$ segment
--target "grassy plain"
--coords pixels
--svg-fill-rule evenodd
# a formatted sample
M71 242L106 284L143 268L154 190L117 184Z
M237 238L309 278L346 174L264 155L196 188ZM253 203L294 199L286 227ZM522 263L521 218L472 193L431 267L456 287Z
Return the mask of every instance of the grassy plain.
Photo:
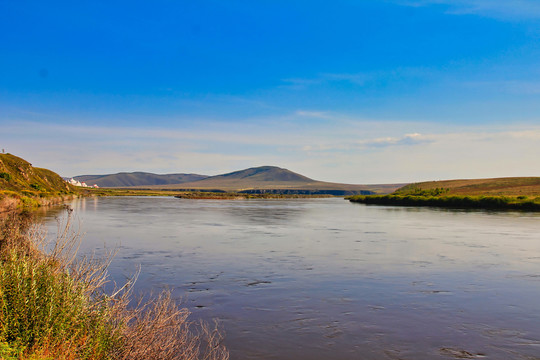
M425 190L430 190L438 188L442 188L448 190L446 195L492 196L513 196L511 197L522 196L535 197L540 196L540 177L508 177L504 178L478 179L471 179L451 180L422 182L410 184L400 188L394 193L399 194L407 194L416 189Z
M183 192L174 196L177 198L188 199L223 199L234 200L257 199L279 199L302 198L319 198L334 197L331 195L326 195L322 194L318 195L287 194L274 194L270 193L258 194L241 193L231 192L193 192Z
M360 196L352 196L348 198L351 202L356 202L368 204L405 206L432 206L450 208L502 209L529 211L540 211L540 177L513 177L511 178L477 179L437 181L417 183L405 186L388 195Z
M255 194L232 192L192 191L166 190L157 190L110 188L102 188L98 189L88 188L84 188L79 192L84 196L173 196L177 198L190 199L233 199L237 200L242 199L266 199L289 198L311 198L332 197L332 195L326 195L322 194L318 195L286 194L275 194L271 193Z
M226 192L270 192L277 190L283 193L287 192L292 193L296 192L301 193L324 193L340 195L345 194L358 193L362 191L368 191L376 193L388 193L393 191L399 187L398 185L353 185L315 181L309 183L303 182L287 182L265 181L267 182L259 181L257 182L237 180L220 179L218 180L202 180L197 182L173 185L161 185L143 186L133 187L141 189L174 190L180 191L182 190L205 191L219 190Z

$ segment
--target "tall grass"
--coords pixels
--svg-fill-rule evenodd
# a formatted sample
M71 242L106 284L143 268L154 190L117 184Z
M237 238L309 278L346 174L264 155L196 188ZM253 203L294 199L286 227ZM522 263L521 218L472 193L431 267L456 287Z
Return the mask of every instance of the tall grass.
M351 202L356 202L368 204L383 205L410 206L429 206L449 208L478 209L510 210L533 211L540 211L540 198L529 198L525 196L514 197L504 196L472 196L450 195L431 196L429 195L407 195L391 194L389 195L359 196L352 196L348 198Z
M45 233L27 216L12 214L0 221L0 358L8 360L23 359L43 360L48 359L147 359L228 360L228 351L221 345L222 337L215 327L195 324L188 319L189 311L178 307L167 291L146 302L133 303L132 282L110 294L105 293L104 286L107 281L107 267L114 254L109 254L105 260L77 256L80 235L72 231L69 219L53 244L47 244Z

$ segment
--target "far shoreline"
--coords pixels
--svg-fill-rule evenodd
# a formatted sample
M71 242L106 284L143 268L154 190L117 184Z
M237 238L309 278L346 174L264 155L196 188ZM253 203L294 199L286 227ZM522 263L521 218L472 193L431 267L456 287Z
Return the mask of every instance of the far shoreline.
M466 196L458 195L436 196L426 196L400 195L393 194L389 195L353 196L345 198L351 202L369 205L379 205L409 207L432 207L454 209L504 210L509 210L529 212L540 212L540 199L523 196L512 197L508 196Z

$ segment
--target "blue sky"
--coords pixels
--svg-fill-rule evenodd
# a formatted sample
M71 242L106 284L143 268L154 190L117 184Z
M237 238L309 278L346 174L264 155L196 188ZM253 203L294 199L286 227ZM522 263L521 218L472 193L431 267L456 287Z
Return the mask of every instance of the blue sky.
M540 176L536 158L540 151L540 2L531 0L450 0L222 1L135 1L49 2L0 0L0 147L65 176L123 171L190 172L211 175L259 165L278 165L320 180L354 183L405 182L438 179L507 176Z

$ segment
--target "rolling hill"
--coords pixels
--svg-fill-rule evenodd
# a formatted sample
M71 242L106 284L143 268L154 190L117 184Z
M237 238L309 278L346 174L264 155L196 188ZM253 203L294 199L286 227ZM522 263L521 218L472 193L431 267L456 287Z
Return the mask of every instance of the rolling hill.
M397 190L395 194L406 194L412 192L416 189L425 190L429 190L439 188L447 190L447 195L494 195L517 196L523 195L526 196L540 196L540 177L507 177L505 178L471 179L432 181L415 183L407 185Z
M182 184L181 183L197 181L209 177L205 175L191 174L156 174L144 172L121 172L121 173L101 175L82 175L73 177L78 181L84 182L90 185L96 184L101 187L124 187L148 185Z
M33 167L32 164L21 158L10 154L0 154L0 190L18 192L23 192L41 194L66 194L74 192L77 189L64 181L59 175L50 170L41 168Z
M233 172L221 175L211 176L200 180L178 184L143 186L138 186L134 188L177 190L191 190L222 191L248 193L270 193L293 194L320 194L345 195L379 193L390 193L404 184L370 185L362 185L346 184L325 182L314 180L286 169L273 166L261 166Z
M41 168L33 167L30 163L23 159L10 154L0 154L0 213L11 211L18 209L27 209L60 202L68 198L76 196L78 190L74 187L66 182L57 174L50 170Z
M358 195L349 197L349 201L371 205L400 206L412 206L417 207L422 206L447 208L495 210L540 211L540 177L508 177L504 178L468 179L420 182L407 185L388 195L366 196Z

